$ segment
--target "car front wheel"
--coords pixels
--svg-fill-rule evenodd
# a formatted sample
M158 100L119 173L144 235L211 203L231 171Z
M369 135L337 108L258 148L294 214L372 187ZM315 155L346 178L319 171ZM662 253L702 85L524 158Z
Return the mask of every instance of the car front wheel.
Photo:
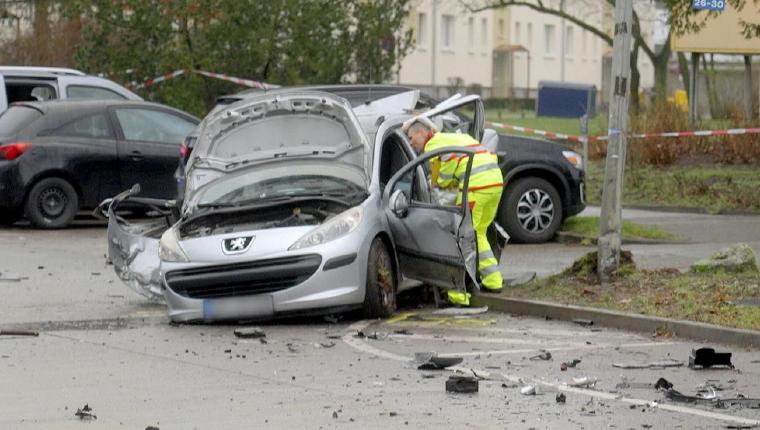
M562 203L559 194L553 185L544 179L533 177L519 178L513 183L507 185L503 199L500 214L500 224L504 226L513 241L523 243L542 243L547 241L555 235L561 224L563 217Z
M51 177L40 180L33 186L28 195L25 206L25 213L28 220L37 228L50 229L62 228L68 226L74 218L79 208L78 195L72 185L62 178Z
M390 316L396 310L396 280L390 254L386 246L380 238L375 238L372 243L370 249L367 262L367 274L364 305L364 313L367 318L385 318Z

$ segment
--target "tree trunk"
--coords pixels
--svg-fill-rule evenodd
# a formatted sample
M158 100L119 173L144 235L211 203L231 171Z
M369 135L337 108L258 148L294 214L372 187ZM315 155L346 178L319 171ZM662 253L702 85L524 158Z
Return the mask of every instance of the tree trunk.
M702 56L702 57L706 88L708 99L709 113L711 118L714 118L722 114L718 105L718 96L715 76L714 61L711 57L710 67L708 68L707 55Z
M654 58L653 64L654 68L655 90L655 95L658 100L665 100L667 93L667 86L668 64L669 56L660 54Z
M632 114L638 114L640 111L640 99L639 95L640 77L640 73L638 67L638 63L639 43L638 39L635 39L635 43L630 55L631 77L630 86L631 106L630 104Z
M684 88L687 94L687 97L690 97L689 90L690 92L690 78L689 65L688 60L683 52L678 52L677 56L678 58L679 69L681 76Z
M38 0L33 3L34 13L33 29L34 33L34 50L31 54L32 65L48 65L49 61L50 30L49 23L49 17L48 0Z

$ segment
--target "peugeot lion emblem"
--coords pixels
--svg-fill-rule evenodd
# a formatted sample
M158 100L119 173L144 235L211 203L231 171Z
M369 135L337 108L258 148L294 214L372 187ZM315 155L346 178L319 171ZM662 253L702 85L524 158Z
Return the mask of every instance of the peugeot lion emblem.
M248 249L253 241L254 236L246 236L242 237L228 238L223 240L222 246L224 254L236 254L244 252Z

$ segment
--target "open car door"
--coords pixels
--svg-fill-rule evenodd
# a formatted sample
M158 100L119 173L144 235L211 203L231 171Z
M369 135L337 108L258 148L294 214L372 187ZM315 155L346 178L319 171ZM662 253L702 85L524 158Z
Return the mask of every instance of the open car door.
M115 272L124 283L139 294L153 300L163 300L161 287L159 248L159 241L163 233L178 220L179 213L174 200L164 200L135 197L141 191L138 184L130 189L102 202L95 211L95 216L108 218L108 260L114 267ZM128 220L121 216L126 211L143 215L140 219Z
M386 186L383 196L383 204L399 257L400 270L406 277L431 284L446 289L454 289L464 292L468 281L477 289L477 252L476 237L466 196L460 206L443 204L439 202L424 201L414 186L410 187L404 185L420 183L416 175L425 174L420 167L434 157L473 155L475 150L462 147L453 147L438 150L427 153L408 163L393 175ZM473 157L469 156L463 186L468 186Z
M430 110L421 114L430 119L438 126L440 131L446 133L467 133L475 139L479 141L483 141L485 121L484 107L480 96L476 95L471 95L463 96L455 95L443 101Z

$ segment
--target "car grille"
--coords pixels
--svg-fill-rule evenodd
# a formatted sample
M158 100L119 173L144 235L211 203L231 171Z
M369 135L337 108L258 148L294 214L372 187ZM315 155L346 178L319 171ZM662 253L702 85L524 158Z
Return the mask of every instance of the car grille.
M321 264L321 255L303 255L302 256L279 258L223 265L202 267L168 272L165 277L167 285L174 292L185 297L197 299L233 297L275 292L289 288L301 283L314 274Z

